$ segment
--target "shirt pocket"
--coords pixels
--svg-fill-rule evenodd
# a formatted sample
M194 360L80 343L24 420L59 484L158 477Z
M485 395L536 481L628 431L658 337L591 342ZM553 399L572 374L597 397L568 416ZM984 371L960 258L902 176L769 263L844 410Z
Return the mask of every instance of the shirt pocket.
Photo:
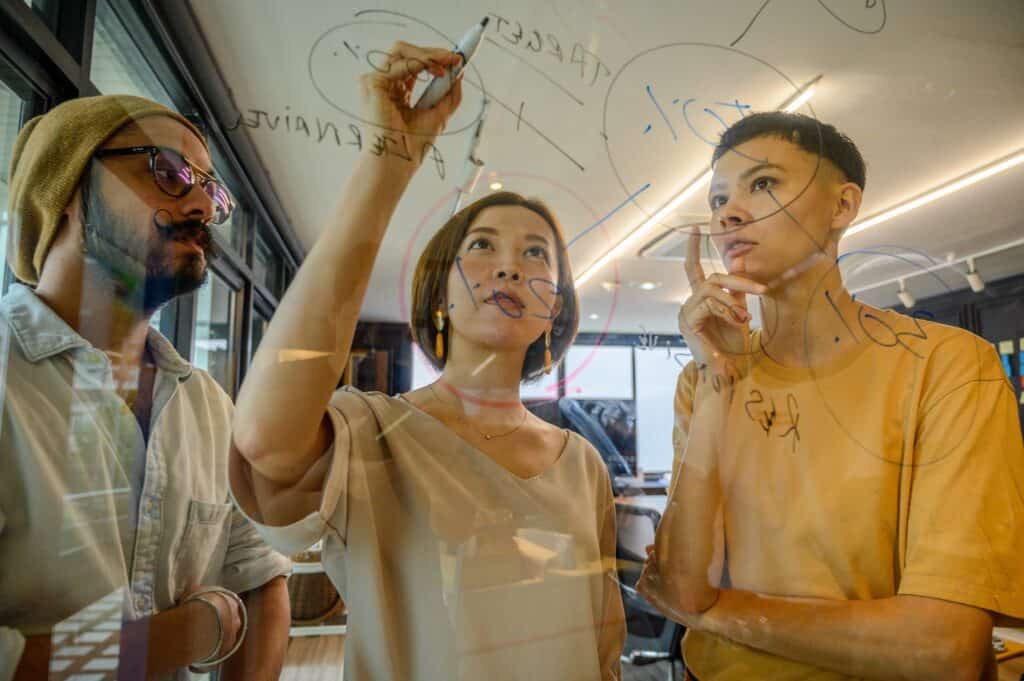
M203 585L218 584L221 580L221 572L226 556L230 535L230 526L232 505L228 503L213 503L190 499L186 525L175 553L172 565L173 582L172 593L177 594L190 585Z

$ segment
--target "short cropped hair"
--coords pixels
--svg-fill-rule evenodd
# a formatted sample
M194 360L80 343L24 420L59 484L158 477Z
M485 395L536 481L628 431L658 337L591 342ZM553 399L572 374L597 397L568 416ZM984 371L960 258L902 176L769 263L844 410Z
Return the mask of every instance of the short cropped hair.
M743 118L728 128L723 134L713 153L712 162L713 166L729 150L758 137L771 136L786 140L815 155L819 155L830 162L844 175L846 180L858 185L863 191L866 180L866 164L859 150L852 140L830 124L822 123L804 114L775 111L754 113Z
M438 370L443 369L449 353L440 359L434 352L436 328L434 324L434 313L445 301L445 290L450 272L461 244L473 222L484 209L496 206L517 206L530 210L543 218L551 228L554 235L559 269L557 293L562 307L553 321L550 347L553 367L562 359L576 336L579 322L579 307L565 240L557 221L550 209L540 200L526 198L514 192L503 191L490 194L465 207L449 219L431 239L418 261L413 278L410 327L413 338L419 345L429 362ZM545 340L543 336L528 347L521 373L522 381L538 379L544 372ZM450 324L446 324L442 334L445 348L450 348L449 337Z

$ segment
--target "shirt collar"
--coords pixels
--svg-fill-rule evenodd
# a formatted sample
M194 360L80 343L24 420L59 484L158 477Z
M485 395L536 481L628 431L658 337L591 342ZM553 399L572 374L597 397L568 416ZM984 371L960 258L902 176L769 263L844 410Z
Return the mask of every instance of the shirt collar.
M39 298L32 289L22 283L14 283L7 294L0 299L0 315L6 316L11 331L17 339L26 358L31 362L35 363L77 348L92 348L91 344L81 336ZM175 349L173 345L158 331L150 326L147 335L147 343L160 370L176 375L182 380L191 373L192 367Z

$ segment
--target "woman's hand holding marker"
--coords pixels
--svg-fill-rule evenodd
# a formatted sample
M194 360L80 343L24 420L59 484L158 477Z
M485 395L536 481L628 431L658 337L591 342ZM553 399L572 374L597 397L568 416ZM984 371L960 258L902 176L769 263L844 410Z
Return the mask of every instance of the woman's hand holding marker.
M461 77L457 78L449 92L432 107L417 109L411 106L411 95L419 74L426 71L437 77L445 76L446 70L459 64L463 58L456 53L442 48L425 48L398 41L393 45L383 68L363 75L360 80L363 103L366 119L396 135L406 135L415 139L408 140L409 147L418 149L431 142L441 133L461 102L462 94ZM414 158L420 158L420 154L414 154Z

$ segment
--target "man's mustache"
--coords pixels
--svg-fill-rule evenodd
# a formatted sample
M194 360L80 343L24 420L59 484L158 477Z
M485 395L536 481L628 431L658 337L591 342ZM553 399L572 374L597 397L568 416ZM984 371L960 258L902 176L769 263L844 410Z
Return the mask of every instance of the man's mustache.
M195 241L208 255L217 253L213 236L212 229L204 221L196 219L190 219L174 222L162 222L154 215L154 224L161 238L168 241Z

